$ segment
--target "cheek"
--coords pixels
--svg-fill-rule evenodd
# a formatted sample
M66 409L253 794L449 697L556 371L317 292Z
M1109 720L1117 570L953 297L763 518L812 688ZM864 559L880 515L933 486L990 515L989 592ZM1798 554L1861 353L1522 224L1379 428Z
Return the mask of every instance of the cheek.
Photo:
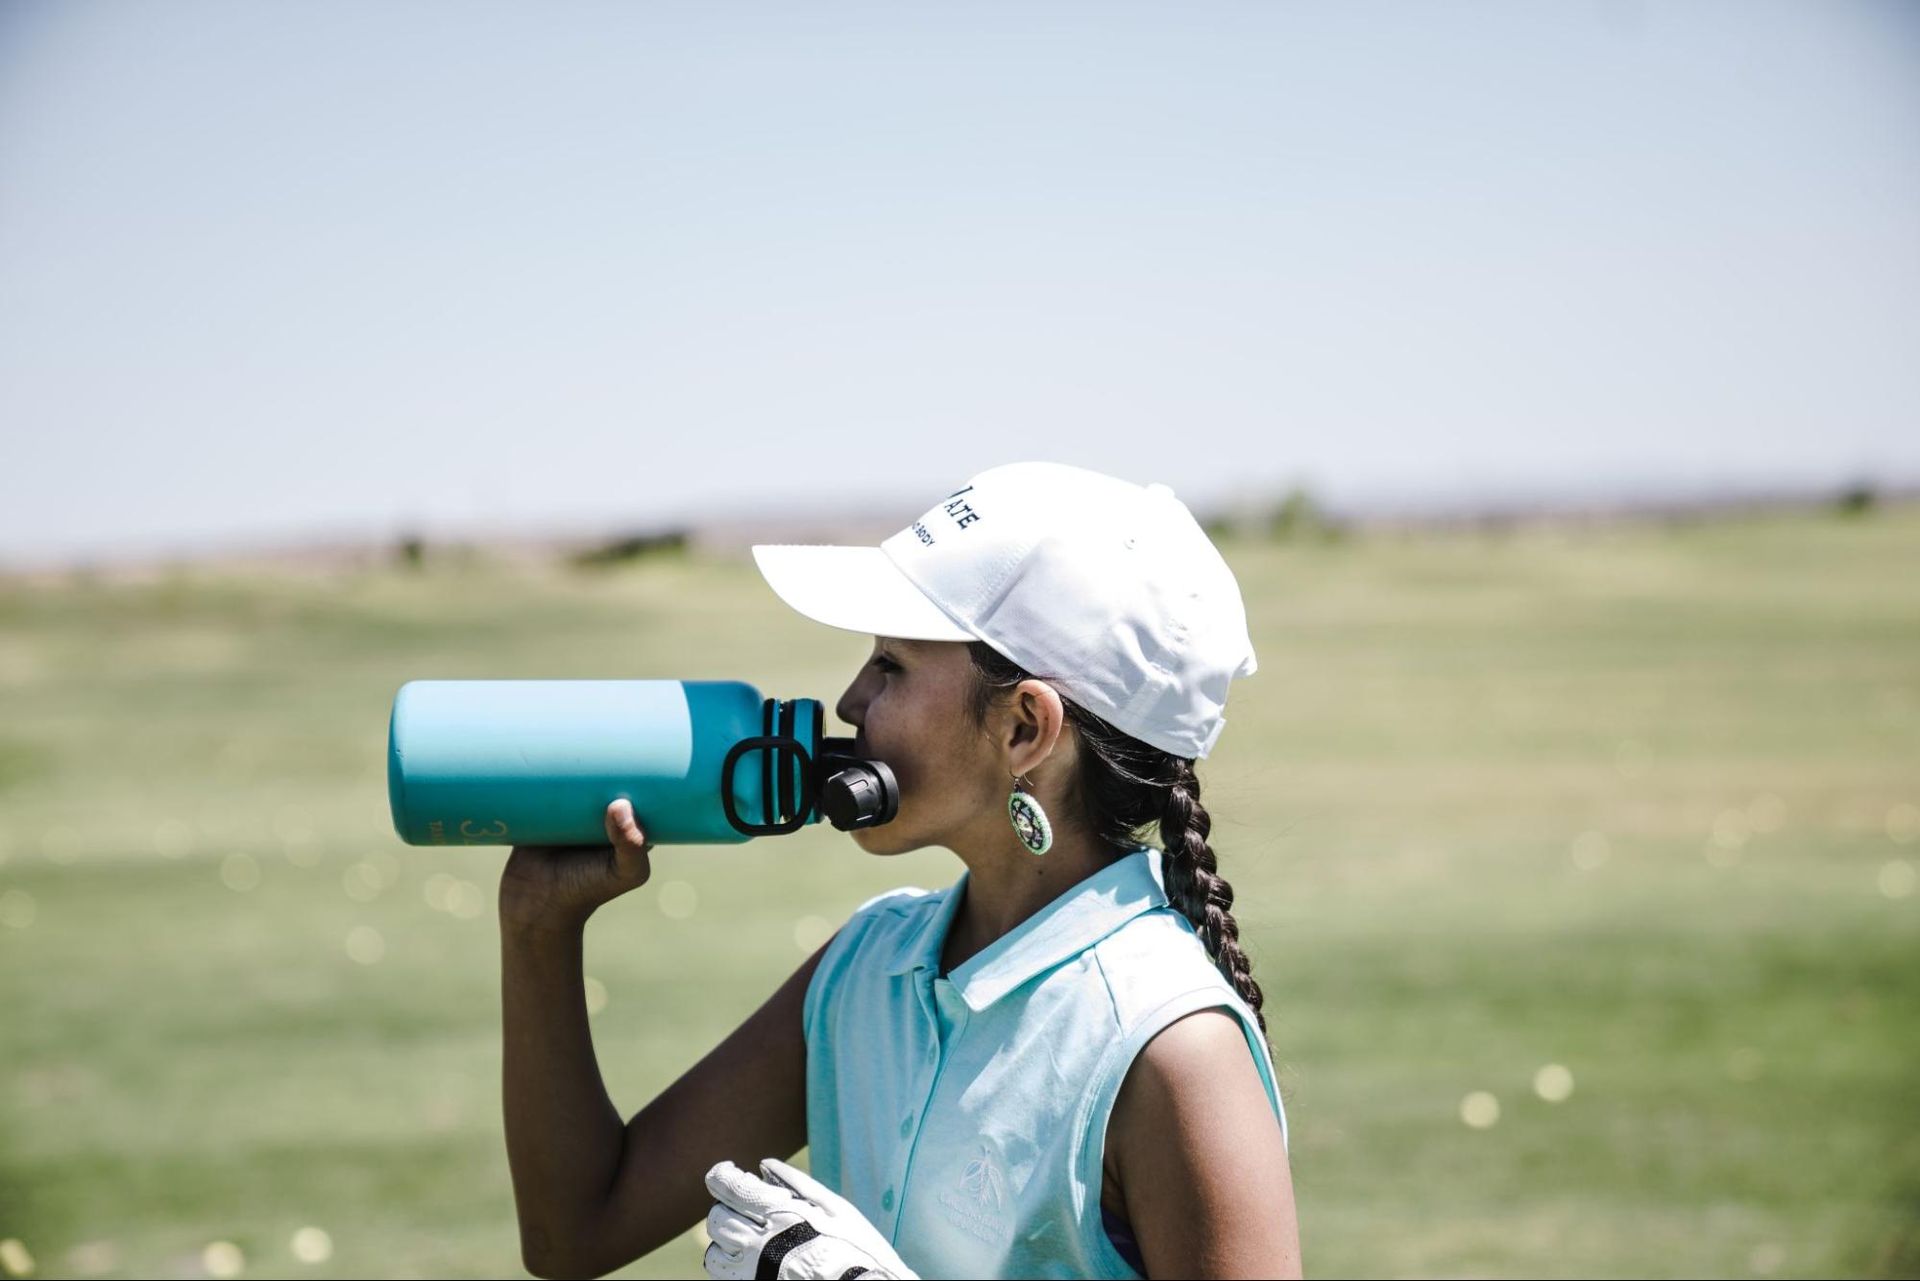
M952 709L906 691L889 690L872 703L865 725L866 736L873 750L892 770L901 789L901 817L928 818L941 802L956 797L970 766L961 744L953 739Z

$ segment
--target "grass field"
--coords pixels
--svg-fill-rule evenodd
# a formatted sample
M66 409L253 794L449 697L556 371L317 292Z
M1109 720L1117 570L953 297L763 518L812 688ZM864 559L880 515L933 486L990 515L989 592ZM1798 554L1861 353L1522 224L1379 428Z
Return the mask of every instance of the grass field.
M1222 545L1248 597L1261 672L1235 687L1228 728L1201 775L1283 1070L1306 1266L1310 1274L1461 1276L1915 1275L1920 1256L1920 509L1896 506L1851 519L1816 513L1625 528ZM835 698L866 655L866 641L791 614L746 563L665 556L590 574L453 563L327 579L178 575L165 583L0 587L0 1233L0 1268L46 1275L520 1275L500 1116L496 879L506 851L414 849L393 837L383 779L392 694L412 677L736 677L777 696ZM875 861L826 827L745 845L658 850L653 884L607 908L588 930L587 969L606 996L593 1021L601 1065L621 1111L634 1112L749 1012L860 900L895 884L947 885L959 866L945 850ZM620 1275L698 1275L692 1233Z

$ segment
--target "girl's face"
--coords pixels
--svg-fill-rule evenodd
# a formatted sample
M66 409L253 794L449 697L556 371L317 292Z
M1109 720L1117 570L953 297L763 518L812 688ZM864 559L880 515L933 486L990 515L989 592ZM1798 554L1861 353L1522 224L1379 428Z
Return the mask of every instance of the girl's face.
M985 828L1003 805L1012 780L1001 786L998 757L988 736L974 730L965 706L973 671L965 643L904 640L876 636L870 658L836 704L836 714L855 729L855 755L884 762L892 769L901 790L898 815L886 824L852 831L856 845L873 854L895 854L935 845L957 848L969 828Z

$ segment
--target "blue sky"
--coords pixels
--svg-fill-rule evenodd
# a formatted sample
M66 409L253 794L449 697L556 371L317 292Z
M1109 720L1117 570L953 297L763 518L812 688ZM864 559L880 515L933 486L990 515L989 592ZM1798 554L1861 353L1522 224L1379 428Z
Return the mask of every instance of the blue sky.
M1195 507L1305 482L1335 503L1917 480L1920 466L1920 6L1893 3L1065 4L120 4L0 2L0 561L274 541L314 532L607 527L880 501L921 508L996 462L1047 457L1172 486Z

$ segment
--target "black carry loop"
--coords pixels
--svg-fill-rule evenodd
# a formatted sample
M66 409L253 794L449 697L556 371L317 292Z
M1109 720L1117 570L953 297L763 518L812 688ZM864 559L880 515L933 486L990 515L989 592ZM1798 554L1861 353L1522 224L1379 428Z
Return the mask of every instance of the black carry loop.
M721 791L724 812L732 828L748 837L791 833L807 823L813 809L813 762L804 744L793 736L797 704L768 698L763 705L762 734L740 740L729 749L722 766ZM741 818L734 788L734 771L741 756L750 751L761 751L761 822L750 823ZM812 741L818 742L821 716L817 703ZM776 758L780 761L778 784L775 780ZM798 799L795 794L795 773L799 778Z
M739 741L730 748L722 765L721 792L724 812L732 828L748 837L792 833L808 822L816 809L841 831L889 822L898 813L899 789L894 774L884 763L852 756L853 739L823 737L823 708L812 699L812 723L806 740L818 745L817 759L795 734L800 702L769 699L763 705L762 734ZM741 817L734 789L734 770L740 757L751 750L761 754L761 822L749 823Z

